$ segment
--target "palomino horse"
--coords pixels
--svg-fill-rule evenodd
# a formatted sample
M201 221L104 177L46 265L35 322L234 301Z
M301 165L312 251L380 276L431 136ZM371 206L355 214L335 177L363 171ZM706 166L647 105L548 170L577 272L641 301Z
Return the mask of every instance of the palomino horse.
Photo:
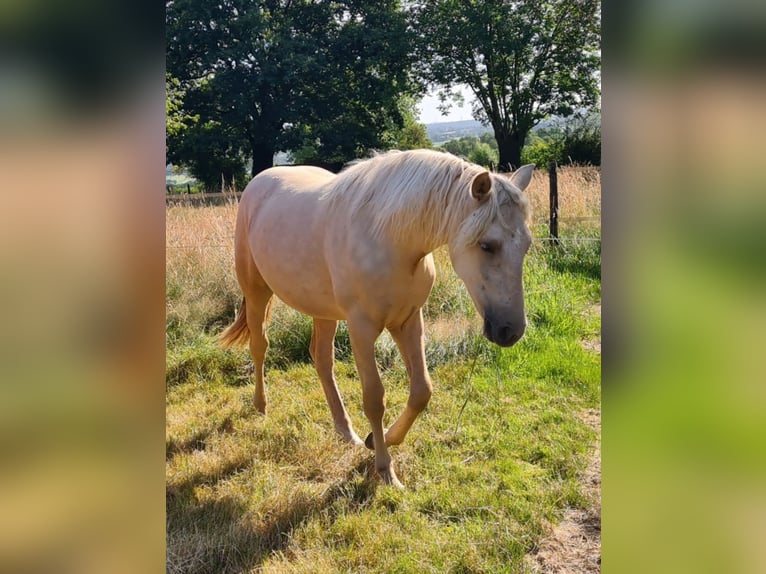
M400 486L387 447L401 444L414 421L430 400L432 386L425 362L422 309L436 277L431 251L447 243L454 270L464 283L484 323L484 335L499 346L511 346L522 337L526 325L522 285L522 260L532 240L527 224L528 204L523 192L530 181L534 165L526 165L511 175L494 174L450 155L426 150L385 153L355 164L336 175L320 168L305 166L275 167L258 174L245 189L239 204L235 235L235 265L244 300L234 323L220 336L223 347L248 342L255 367L255 407L265 415L264 359L268 344L266 329L273 294L297 310L314 318L310 350L338 432L348 443L363 444L353 428L337 388L333 371L336 322L346 319L353 353L363 388L363 410L373 429L365 444L375 451L375 466L383 482ZM384 430L385 393L375 361L374 342L386 327L400 350L410 378L410 393L405 409L389 429Z

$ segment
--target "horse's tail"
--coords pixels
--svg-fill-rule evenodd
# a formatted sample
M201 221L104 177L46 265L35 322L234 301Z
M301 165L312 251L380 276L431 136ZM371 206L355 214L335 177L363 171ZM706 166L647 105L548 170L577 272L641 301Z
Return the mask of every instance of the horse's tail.
M229 348L235 346L244 346L249 342L250 336L250 332L247 324L246 311L246 301L243 297L243 300L234 322L219 335L219 343L222 348Z

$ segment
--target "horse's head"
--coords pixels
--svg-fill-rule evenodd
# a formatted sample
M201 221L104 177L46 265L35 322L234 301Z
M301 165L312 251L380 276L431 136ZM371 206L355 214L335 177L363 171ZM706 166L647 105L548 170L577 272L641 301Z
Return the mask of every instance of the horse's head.
M523 336L526 326L522 280L522 269L523 259L531 243L531 236L527 223L527 202L522 192L530 182L534 165L525 165L509 176L482 172L475 176L471 183L471 211L449 243L450 257L455 271L463 281L477 309L484 319L484 335L491 341L501 346L511 346Z

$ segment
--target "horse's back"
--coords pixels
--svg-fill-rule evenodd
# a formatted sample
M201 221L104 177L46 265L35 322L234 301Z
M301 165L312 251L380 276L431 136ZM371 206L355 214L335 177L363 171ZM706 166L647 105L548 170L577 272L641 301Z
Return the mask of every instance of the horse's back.
M247 220L250 227L266 225L269 220L276 221L289 225L292 220L304 226L317 216L322 186L335 176L329 171L313 166L276 166L261 172L252 179L243 192L239 206L239 217Z
M244 190L243 196L253 196L257 197L266 196L276 193L294 193L317 192L320 187L335 177L333 173L321 168L313 166L276 166L261 172L254 177Z

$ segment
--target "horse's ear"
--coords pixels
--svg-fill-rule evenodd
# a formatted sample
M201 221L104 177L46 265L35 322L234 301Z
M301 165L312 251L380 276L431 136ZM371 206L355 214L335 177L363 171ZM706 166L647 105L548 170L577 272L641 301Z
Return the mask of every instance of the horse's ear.
M530 183L535 165L533 164L528 164L521 167L511 175L511 181L519 190L524 191Z
M489 172L484 171L474 177L471 186L471 193L474 198L479 201L483 201L487 196L491 189L492 183Z

